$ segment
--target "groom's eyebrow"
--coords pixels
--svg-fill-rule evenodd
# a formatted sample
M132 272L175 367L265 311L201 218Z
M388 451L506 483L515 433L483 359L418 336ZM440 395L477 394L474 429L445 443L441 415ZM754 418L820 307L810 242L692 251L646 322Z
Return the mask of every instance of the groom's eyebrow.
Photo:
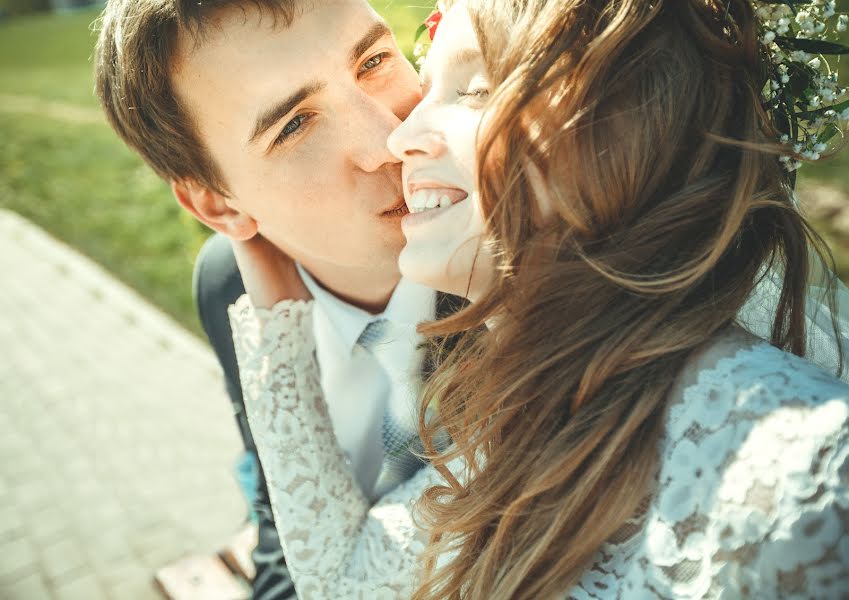
M300 103L323 90L326 86L326 82L314 81L306 84L286 98L263 111L256 119L254 128L249 137L248 144L252 144L267 131L295 108ZM352 69L365 51L382 38L392 33L389 28L383 21L377 21L366 32L353 46L349 53L349 64Z
M298 105L308 98L318 93L326 87L326 82L314 81L308 83L286 98L268 108L257 117L253 131L249 138L249 144L253 143L274 125L294 109Z
M349 66L353 68L362 55L372 46L384 36L391 35L391 31L387 25L382 20L374 23L370 29L355 43L350 52L349 57Z

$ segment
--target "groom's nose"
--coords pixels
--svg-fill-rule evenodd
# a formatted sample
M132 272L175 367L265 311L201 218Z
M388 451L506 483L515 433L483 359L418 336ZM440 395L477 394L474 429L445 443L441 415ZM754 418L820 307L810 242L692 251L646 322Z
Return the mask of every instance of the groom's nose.
M361 92L352 96L347 107L347 119L349 126L347 133L351 150L351 159L356 167L366 172L374 172L387 164L396 164L400 161L390 152L387 146L387 139L401 122L391 109L379 101L365 93Z

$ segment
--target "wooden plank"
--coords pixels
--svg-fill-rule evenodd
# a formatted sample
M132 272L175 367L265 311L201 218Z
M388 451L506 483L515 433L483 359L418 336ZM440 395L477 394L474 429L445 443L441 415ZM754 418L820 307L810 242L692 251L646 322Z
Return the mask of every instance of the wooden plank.
M248 600L251 592L232 574L218 557L214 556L191 555L158 570L155 575L155 581L165 595L170 600Z
M257 545L258 541L258 529L255 523L248 523L232 538L230 542L219 554L229 568L235 573L248 581L253 581L256 574L255 565L252 559L251 554Z

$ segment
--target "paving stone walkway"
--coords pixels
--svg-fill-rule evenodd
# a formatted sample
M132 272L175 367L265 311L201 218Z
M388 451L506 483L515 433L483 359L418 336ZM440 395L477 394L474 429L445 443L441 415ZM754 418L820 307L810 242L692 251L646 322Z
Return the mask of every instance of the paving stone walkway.
M212 351L97 266L12 213L0 210L0 600L162 599L151 580L155 569L190 552L211 552L220 548L242 523L246 510L231 472L241 446Z

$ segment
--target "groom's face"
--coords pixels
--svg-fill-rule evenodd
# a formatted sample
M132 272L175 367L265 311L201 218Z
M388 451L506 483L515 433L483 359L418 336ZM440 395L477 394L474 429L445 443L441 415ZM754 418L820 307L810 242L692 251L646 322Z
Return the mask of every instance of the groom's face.
M232 209L255 220L261 234L317 273L340 268L397 271L397 256L404 243L399 220L406 212L400 180L400 163L386 148L387 137L421 99L418 75L398 49L390 30L364 0L318 0L304 3L290 27L277 26L271 14L262 14L250 5L220 11L198 45L187 38L179 40L177 58L172 70L175 92L187 108L208 151L222 173L229 195L222 200Z

